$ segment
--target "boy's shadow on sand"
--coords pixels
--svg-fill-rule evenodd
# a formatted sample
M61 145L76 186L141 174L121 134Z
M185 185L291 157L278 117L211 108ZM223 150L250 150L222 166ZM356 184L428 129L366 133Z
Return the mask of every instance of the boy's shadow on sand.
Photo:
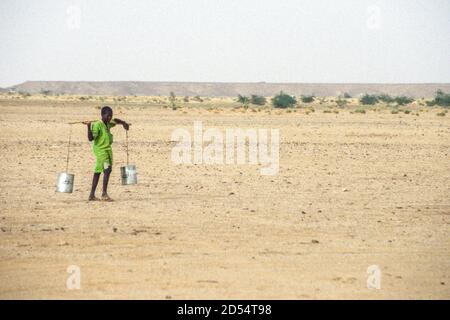
M212 199L223 199L229 197L225 195L219 195L205 194L204 192L192 193L176 193L178 194L170 193L164 193L158 192L156 193L148 193L144 196L131 195L128 197L112 197L113 201L107 201L99 199L94 201L90 201L86 198L69 200L65 199L60 202L68 204L82 203L103 204L108 203L112 204L117 203L142 202L149 202L157 200L169 200L190 199L194 198L199 199L199 198Z

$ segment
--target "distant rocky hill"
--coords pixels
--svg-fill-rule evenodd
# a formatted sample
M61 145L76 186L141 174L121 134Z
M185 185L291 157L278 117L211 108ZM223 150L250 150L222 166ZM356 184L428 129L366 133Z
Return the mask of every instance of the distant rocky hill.
M450 84L375 84L351 84L299 83L267 83L263 82L253 83L230 83L208 82L147 82L125 81L113 81L109 82L99 81L28 81L6 89L7 92L13 90L19 92L37 93L48 90L53 93L66 94L91 95L159 95L166 96L173 92L178 96L211 96L234 97L239 94L246 95L254 94L266 96L272 96L282 91L294 95L308 95L313 94L317 96L337 96L346 92L352 96L356 96L366 93L376 94L383 93L391 95L405 95L418 98L423 97L432 97L437 89L441 89L445 92L450 92Z

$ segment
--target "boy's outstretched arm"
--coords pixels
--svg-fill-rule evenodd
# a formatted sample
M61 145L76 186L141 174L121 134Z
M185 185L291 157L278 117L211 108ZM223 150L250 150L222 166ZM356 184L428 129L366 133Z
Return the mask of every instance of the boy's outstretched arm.
M114 121L117 124L123 125L123 126L125 130L129 130L129 124L126 122L122 120L115 118Z

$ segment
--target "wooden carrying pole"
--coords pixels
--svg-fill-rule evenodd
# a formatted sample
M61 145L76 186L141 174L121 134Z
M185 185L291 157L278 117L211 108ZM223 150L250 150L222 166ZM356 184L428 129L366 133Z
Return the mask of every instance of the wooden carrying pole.
M86 124L94 122L95 121L79 121L75 122L69 122L69 124Z

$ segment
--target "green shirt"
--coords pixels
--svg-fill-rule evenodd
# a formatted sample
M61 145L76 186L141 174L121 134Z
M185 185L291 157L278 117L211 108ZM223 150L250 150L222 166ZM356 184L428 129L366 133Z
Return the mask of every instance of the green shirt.
M93 145L93 149L94 153L108 150L112 150L111 145L113 142L113 136L109 130L116 125L114 121L112 121L106 125L103 121L99 120L92 123L91 125L91 129L93 136L94 140Z

